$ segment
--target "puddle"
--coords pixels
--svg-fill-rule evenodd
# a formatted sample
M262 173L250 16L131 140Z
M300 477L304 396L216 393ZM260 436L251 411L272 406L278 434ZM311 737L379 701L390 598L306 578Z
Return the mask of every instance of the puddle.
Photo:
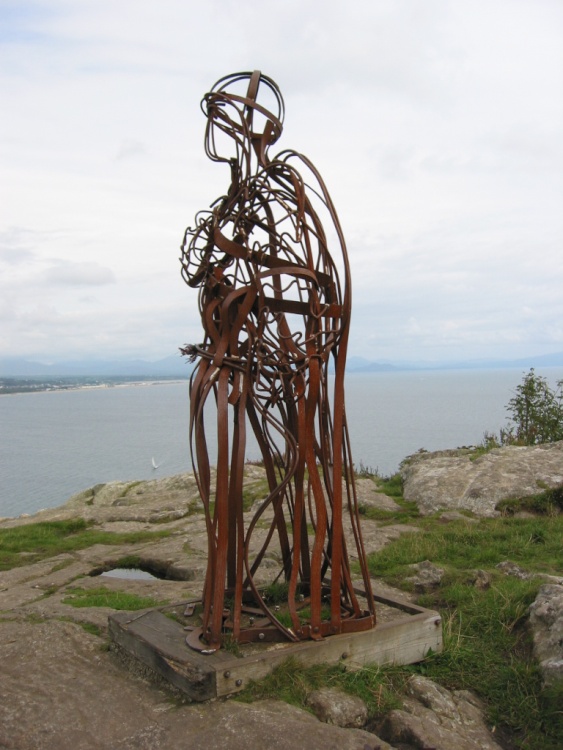
M159 580L157 577L147 572L137 568L115 568L101 573L100 575L103 576L123 579L152 580Z

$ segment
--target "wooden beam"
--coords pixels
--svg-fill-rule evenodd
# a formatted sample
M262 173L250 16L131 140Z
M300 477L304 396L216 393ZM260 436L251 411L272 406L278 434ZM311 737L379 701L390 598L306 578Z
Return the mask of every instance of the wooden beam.
M241 658L222 650L205 656L194 651L185 644L186 632L181 624L167 617L157 608L133 613L119 612L109 616L109 634L116 644L196 701L202 701L235 693L244 689L250 681L263 678L278 665L290 657L298 660L305 666L322 663L343 663L350 669L357 669L370 664L385 665L404 665L421 661L431 652L440 652L442 648L442 634L440 614L390 597L374 595L376 600L396 609L398 616L389 622L380 623L373 629L364 632L336 635L317 641L241 646Z

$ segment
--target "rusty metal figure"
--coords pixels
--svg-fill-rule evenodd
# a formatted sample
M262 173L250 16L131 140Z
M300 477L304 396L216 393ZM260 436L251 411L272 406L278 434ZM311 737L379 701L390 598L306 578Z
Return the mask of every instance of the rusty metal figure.
M205 511L208 542L208 565L202 599L202 628L188 636L188 645L207 653L219 648L228 634L235 642L318 639L328 635L371 629L375 624L375 611L361 534L344 401L344 373L351 309L349 264L341 227L325 185L310 160L288 149L271 158L268 151L281 135L285 104L276 83L258 71L232 74L218 81L201 102L207 121L205 144L208 158L230 165L231 181L227 194L196 216L196 226L186 230L182 246L182 274L186 283L199 289L199 306L206 340L199 346L185 346L183 353L200 360L190 382L190 437L193 465ZM246 456L247 428L252 429L262 455L269 492L250 520L243 515L243 478ZM260 566L269 552L268 566L276 557L280 566L273 576L284 596L281 607L265 595ZM212 405L217 421L217 468L213 483L203 417ZM365 594L361 604L352 580L349 554L358 560ZM355 543L350 554L345 542L345 525ZM261 543L251 548L251 541L259 528Z

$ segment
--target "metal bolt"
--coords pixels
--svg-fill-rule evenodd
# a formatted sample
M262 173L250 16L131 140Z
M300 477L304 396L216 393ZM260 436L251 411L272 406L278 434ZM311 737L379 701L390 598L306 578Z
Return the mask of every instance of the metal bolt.
M237 679L235 683L236 686L238 687L242 686L243 681L241 680L243 679Z
M249 624L252 625L254 624L254 617L250 617L249 620Z
M258 638L259 636L259 640L264 640L265 636L263 632L260 632Z
M344 660L348 658L348 655L345 651L343 654L342 652L341 658Z
M439 627L441 624L441 619L439 618L437 618L434 622L435 627Z
M228 679L229 678L231 674L229 670L228 670L224 672L224 678Z

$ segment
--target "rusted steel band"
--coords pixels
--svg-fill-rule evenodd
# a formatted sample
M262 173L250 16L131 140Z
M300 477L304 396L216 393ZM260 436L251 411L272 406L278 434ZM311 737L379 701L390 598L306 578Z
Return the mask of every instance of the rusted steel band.
M223 77L204 98L203 109L207 116L206 151L213 160L230 162L232 182L224 197L196 217L196 227L185 231L182 246L182 275L187 284L200 289L199 302L205 342L182 350L190 356L201 358L190 384L190 450L204 509L208 539L208 566L203 592L201 632L189 636L190 644L203 652L219 648L227 634L237 641L319 639L338 632L354 632L374 626L375 612L361 530L344 404L344 375L351 306L349 265L342 229L326 188L312 162L294 151L283 151L271 160L267 149L281 135L284 107L280 91L272 80L256 71ZM249 513L243 511L243 487L247 446L247 419L261 454L268 486L263 498ZM212 401L217 412L217 468L213 487L204 417ZM347 513L353 534L349 542L358 561L367 594L361 603L353 586L343 522ZM232 136L237 158L218 153L215 129ZM271 583L282 591L280 603L272 607L263 580L271 569ZM259 102L266 88L277 111L271 112ZM280 609L288 612L290 626L277 613ZM344 268L342 281L336 267Z

